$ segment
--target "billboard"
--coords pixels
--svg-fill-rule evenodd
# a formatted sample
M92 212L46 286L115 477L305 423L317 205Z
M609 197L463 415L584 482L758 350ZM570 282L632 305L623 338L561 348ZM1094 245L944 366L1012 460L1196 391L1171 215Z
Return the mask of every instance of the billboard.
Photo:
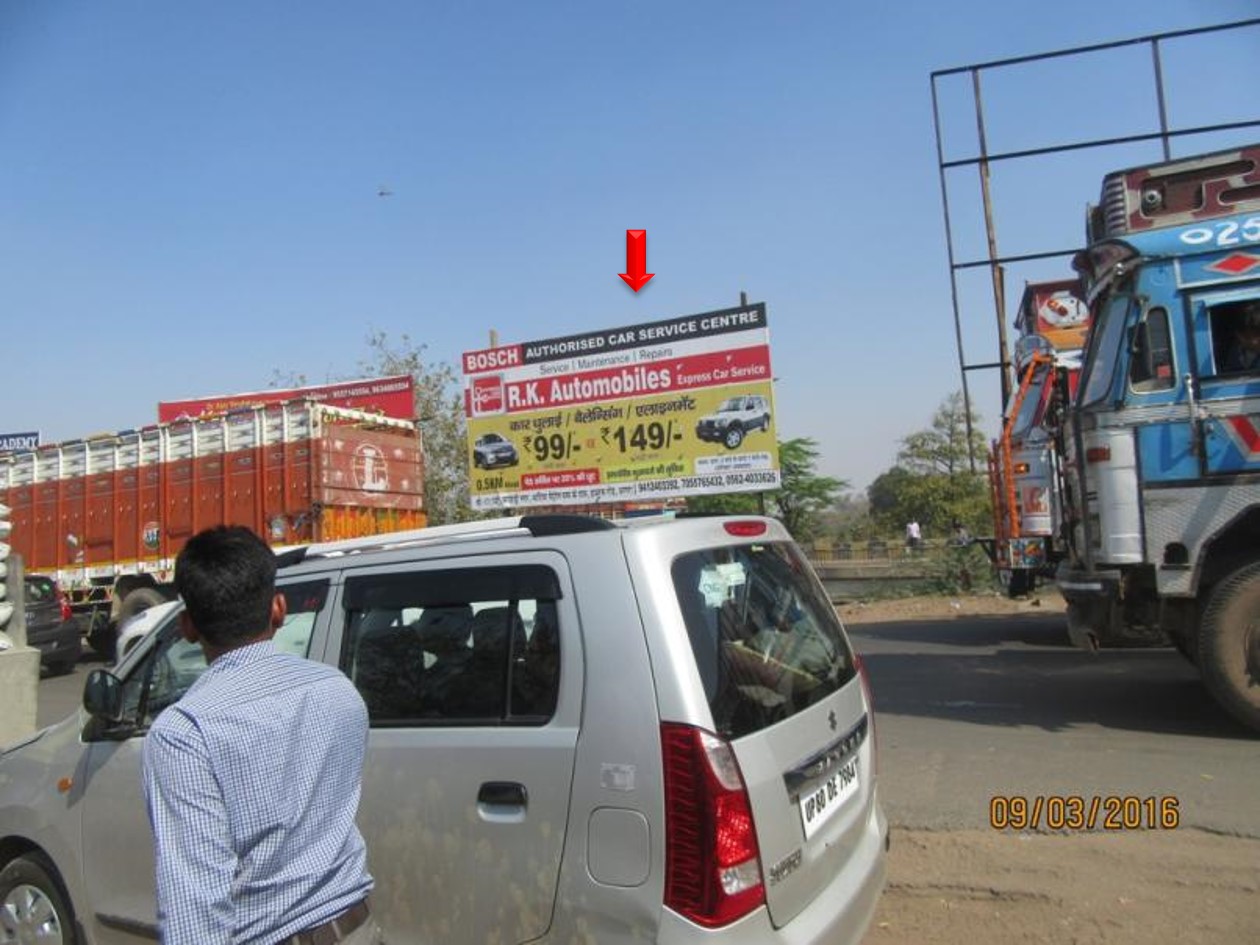
M376 378L371 378L305 387L213 396L187 400L160 402L158 406L158 422L163 423L186 419L195 419L221 414L233 409L286 401L301 398L314 400L331 406L358 409L397 419L414 420L414 378L407 374Z
M40 435L38 431L32 432L0 433L0 452L35 450L40 444Z
M648 323L467 352L463 356L472 508L479 509L658 500L696 494L759 491L778 488L780 483L766 307L760 303Z

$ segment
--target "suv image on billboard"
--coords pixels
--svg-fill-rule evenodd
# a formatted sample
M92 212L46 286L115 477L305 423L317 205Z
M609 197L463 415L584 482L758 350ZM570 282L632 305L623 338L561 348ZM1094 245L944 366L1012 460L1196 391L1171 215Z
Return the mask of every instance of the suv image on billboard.
M539 515L478 521L302 547L279 554L278 585L288 613L271 646L337 667L356 685L368 708L370 731L358 816L375 885L370 905L389 942L770 945L855 945L861 941L883 887L889 826L879 802L874 725L865 671L810 563L777 520L757 517L638 518L619 523L576 515ZM176 606L116 664L88 674L82 710L0 753L0 940L119 945L157 938L153 847L139 778L142 739L155 717L185 692L206 668L201 649L184 639Z
M474 467L488 469L498 466L515 466L518 462L518 455L517 450L513 443L499 434L493 432L482 435L475 440L473 450Z
M771 413L767 398L760 395L742 395L729 398L722 402L715 413L701 418L697 421L696 436L703 441L720 442L728 449L735 449L740 446L747 432L757 429L765 432L769 427Z

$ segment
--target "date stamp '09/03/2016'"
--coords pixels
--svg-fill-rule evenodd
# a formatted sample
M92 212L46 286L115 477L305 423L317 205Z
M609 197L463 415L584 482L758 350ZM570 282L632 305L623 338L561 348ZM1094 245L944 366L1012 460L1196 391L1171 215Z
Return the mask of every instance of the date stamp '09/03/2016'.
M995 795L989 800L989 826L996 830L1120 830L1174 830L1180 826L1180 805L1177 796L1097 795Z

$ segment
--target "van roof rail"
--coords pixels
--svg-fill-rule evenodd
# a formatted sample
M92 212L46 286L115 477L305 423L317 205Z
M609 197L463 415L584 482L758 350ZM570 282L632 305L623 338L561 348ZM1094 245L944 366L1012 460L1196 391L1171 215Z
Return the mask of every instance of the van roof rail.
M289 548L276 554L278 568L292 567L312 557L329 557L385 550L398 547L428 545L444 541L457 542L480 540L517 533L540 537L609 530L617 528L612 522L593 516L570 514L540 514L472 521L344 539Z
M595 516L576 514L554 513L521 516L520 524L536 537L610 530L615 530L617 526L605 519Z

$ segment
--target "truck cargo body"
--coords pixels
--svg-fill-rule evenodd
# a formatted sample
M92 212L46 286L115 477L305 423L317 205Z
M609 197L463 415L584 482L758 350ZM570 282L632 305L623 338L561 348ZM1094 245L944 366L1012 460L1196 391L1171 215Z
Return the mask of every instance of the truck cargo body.
M0 455L0 500L12 508L14 550L23 556L27 571L56 577L79 610L111 605L116 620L119 600L133 586L159 586L170 580L174 559L188 538L203 528L218 524L245 524L276 545L325 541L425 526L422 449L414 423L302 400L235 410L214 418L186 420Z

